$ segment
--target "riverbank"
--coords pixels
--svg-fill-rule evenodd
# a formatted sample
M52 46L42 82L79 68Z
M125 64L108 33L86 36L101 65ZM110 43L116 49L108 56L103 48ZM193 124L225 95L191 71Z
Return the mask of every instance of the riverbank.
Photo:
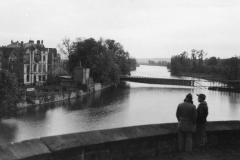
M90 88L85 92L82 90L76 88L70 89L64 92L27 92L26 95L26 99L25 101L21 101L18 103L17 104L17 108L19 109L36 106L39 105L49 103L66 100L69 99L76 98L89 94L91 94L109 87L113 86L113 84L109 84L105 85L99 83L95 83L93 87Z

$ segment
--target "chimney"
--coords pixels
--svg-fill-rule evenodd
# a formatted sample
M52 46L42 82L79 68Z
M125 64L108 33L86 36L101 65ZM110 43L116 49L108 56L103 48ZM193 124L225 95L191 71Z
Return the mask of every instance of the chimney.
M23 41L21 41L21 47L23 47Z
M41 40L41 45L43 45L43 40Z
M37 40L37 44L40 45L40 40Z

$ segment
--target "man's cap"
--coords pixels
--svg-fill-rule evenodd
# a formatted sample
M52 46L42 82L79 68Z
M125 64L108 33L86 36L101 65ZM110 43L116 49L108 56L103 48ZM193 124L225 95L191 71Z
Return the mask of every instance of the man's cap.
M190 93L186 95L186 98L190 99L191 101L192 99L193 98L191 93Z
M206 99L206 96L203 94L198 94L196 95L204 100Z

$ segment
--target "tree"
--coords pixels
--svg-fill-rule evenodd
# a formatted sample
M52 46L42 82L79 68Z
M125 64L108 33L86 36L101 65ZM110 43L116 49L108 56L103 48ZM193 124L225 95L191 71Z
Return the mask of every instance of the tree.
M69 37L64 37L66 38L62 39L62 43L57 45L57 47L60 51L60 52L69 58L69 57L73 52L74 45L71 41Z
M196 50L194 49L191 50L192 54L191 52L191 56L192 60L191 58L192 62L192 69L194 70L195 69L197 64L196 59Z
M115 40L108 39L104 41L106 42L104 43L108 51L109 49L114 56L114 59L115 63L119 65L120 69L122 75L130 75L129 58L130 60L129 53L126 51L124 51L124 47L120 44L121 43L115 42Z
M231 80L236 80L238 79L238 75L240 63L240 61L239 57L232 57L230 58L225 60L223 64L224 66L224 72L223 72L228 79Z
M11 73L7 70L3 70L1 71L0 72L0 112L9 112L16 109L16 100L19 98L20 92L18 85L18 79L14 73Z
M207 60L207 65L214 66L218 65L217 64L217 58L216 57L212 57L208 59Z
M197 51L198 61L198 68L200 72L203 72L203 66L202 68L203 64L203 60L204 58L207 54L207 53L203 51L205 50L199 50L201 51Z
M130 75L130 68L132 64L133 63L137 61L135 59L135 61L130 58L128 52L124 51L123 46L119 43L118 43L113 40L103 40L101 37L97 42L94 38L91 38L87 39L79 39L75 42L73 42L73 51L71 55L70 53L69 60L69 69L70 73L73 73L75 67L79 65L79 61L80 62L82 67L86 68L90 68L90 76L93 77L94 81L97 82L109 82L118 83L120 78L120 75Z

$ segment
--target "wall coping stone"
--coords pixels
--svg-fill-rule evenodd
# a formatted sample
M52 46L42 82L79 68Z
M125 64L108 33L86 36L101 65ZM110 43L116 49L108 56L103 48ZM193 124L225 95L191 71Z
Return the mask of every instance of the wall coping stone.
M234 130L233 125L236 127L236 122L238 122L238 126L239 125L239 121L214 121L214 122L207 123L206 127L206 131L210 132L212 131L216 131L214 132L219 131L227 131Z
M3 160L8 160L23 159L31 157L35 159L33 160L38 160L47 159L49 158L51 153L47 146L40 140L38 139L33 139L31 140L27 140L19 142L2 145L0 147L0 159Z

